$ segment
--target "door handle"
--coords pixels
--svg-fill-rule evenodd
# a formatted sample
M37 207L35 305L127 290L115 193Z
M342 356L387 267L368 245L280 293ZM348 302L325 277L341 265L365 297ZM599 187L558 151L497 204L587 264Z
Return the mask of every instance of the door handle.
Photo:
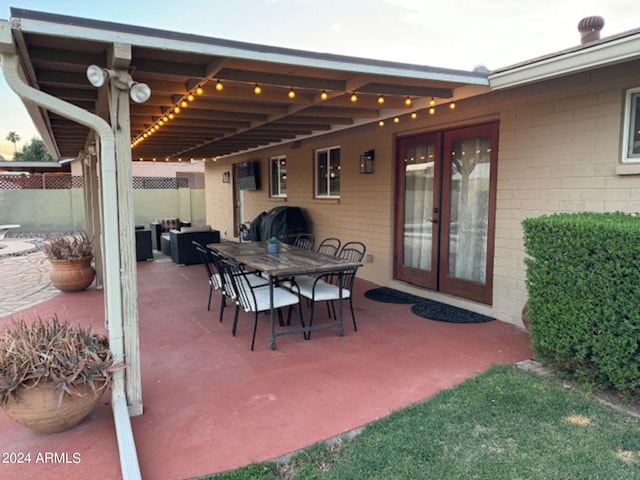
M428 221L431 223L436 224L438 223L438 219L429 219Z

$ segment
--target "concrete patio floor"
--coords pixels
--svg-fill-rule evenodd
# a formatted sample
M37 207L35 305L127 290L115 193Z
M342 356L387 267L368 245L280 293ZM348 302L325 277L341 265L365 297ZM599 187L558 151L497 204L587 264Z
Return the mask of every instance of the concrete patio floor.
M364 297L365 290L377 286L358 279L354 299L359 331L354 333L350 318L345 316L345 337L338 337L333 329L315 332L310 341L304 341L301 334L279 337L277 351L269 350L268 317L259 324L255 352L249 351L252 322L251 316L242 313L236 338L230 336L233 308L227 308L223 323L218 322L219 296L215 295L211 311L206 310L208 290L203 266L179 266L159 256L155 261L138 263L140 341L142 368L144 415L131 418L142 475L146 479L189 479L240 467L249 463L272 459L359 428L398 409L427 398L486 370L492 363L513 363L530 358L529 337L524 330L500 321L464 325L430 321L411 314L410 306L378 303ZM1 414L0 419L0 448L1 452L31 454L31 463L0 463L0 478L23 479L121 479L119 459L109 394L105 394L99 407L79 425L67 432L47 435L36 434ZM46 318L55 314L103 331L104 319L103 292L93 289L78 293L61 293L12 315L28 318L38 315ZM56 463L39 461L49 451L59 455ZM11 315L0 318L0 327L10 322Z

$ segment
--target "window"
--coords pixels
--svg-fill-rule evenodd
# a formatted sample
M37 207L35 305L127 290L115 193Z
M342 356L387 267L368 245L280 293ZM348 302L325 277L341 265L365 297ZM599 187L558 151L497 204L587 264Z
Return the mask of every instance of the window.
M640 162L640 88L635 88L627 91L626 97L623 136L622 163Z
M340 198L340 146L335 146L324 149L317 150L315 156L315 198Z
M270 193L271 197L287 197L286 185L287 179L286 156L270 157L270 167L271 189Z

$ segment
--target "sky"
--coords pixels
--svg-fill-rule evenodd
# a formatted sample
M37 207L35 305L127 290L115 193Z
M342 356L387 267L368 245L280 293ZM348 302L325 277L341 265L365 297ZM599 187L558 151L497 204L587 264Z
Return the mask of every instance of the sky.
M580 44L578 22L584 17L598 15L605 19L602 37L640 27L640 0L325 0L321 2L310 0L111 0L95 2L83 0L0 0L0 19L9 20L11 7L191 33L213 37L320 52L402 62L471 71L481 64L492 70ZM39 136L21 101L7 86L4 77L0 74L0 155L9 160L13 157L14 145L5 139L9 132L15 132L22 138L17 147L19 152L27 141Z

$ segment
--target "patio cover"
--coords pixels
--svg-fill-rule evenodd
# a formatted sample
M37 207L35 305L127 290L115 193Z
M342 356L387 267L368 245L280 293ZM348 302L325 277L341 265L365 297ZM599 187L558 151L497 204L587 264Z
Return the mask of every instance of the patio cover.
M279 48L187 34L12 8L12 28L25 76L30 85L89 111L104 114L106 103L100 90L89 84L85 72L90 64L107 67L109 49L116 43L130 44L132 57L128 69L134 81L148 84L152 93L149 102L131 105L131 138L133 143L158 125L191 93L196 99L171 120L132 150L133 159L183 160L212 158L324 133L411 112L426 107L432 98L438 103L457 100L474 92L488 91L487 72L471 72ZM89 132L87 128L31 105L26 105L45 142L56 157L74 157L85 148ZM259 96L253 92L257 84L263 89ZM218 81L225 87L221 92L215 88ZM353 93L358 95L357 103L349 100ZM407 96L413 101L411 107L405 104ZM377 103L380 95L386 100L383 104ZM196 94L197 87L204 89L201 95ZM288 97L293 88L295 98Z

